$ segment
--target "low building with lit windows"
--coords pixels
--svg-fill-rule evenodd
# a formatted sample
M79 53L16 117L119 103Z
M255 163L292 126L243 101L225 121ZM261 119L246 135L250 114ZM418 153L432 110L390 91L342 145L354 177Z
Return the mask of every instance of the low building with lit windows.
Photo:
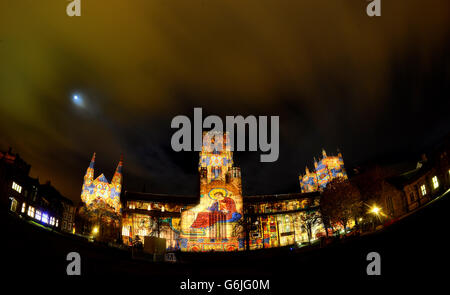
M4 209L14 212L19 211L25 199L29 192L28 184L30 183L29 173L31 166L22 159L18 154L12 153L12 148L5 152L0 152L0 184L1 204Z
M122 220L122 238L125 245L131 246L134 241L138 240L144 242L146 236L162 238L166 239L166 245L168 250L180 250L179 240L181 215L183 210L187 210L194 207L198 201L198 197L192 196L169 195L148 193L130 192L126 191L123 197L124 206Z
M50 214L48 218L48 224L54 227L63 232L72 233L73 229L73 223L74 217L73 212L76 210L72 201L64 197L48 180L46 183L39 186L38 194L39 198L37 203L35 203L38 207L45 211L45 210ZM47 220L47 218L40 220L43 222Z
M440 195L450 188L450 159L449 161L450 152L449 143L444 144L431 153L430 154L429 159L426 154L422 154L422 160L417 163L416 169L411 170L390 179L390 181L404 192L404 200L406 204L408 213L420 207L436 197Z
M244 218L233 230L237 232L241 231L249 236L248 241L244 237L241 242L241 250L247 247L252 250L306 243L311 240L315 240L324 235L323 227L319 219L314 220L311 214L318 214L318 208L320 195L317 191L313 193L300 193L273 195L243 196ZM138 236L139 241L144 242L146 236L158 237L166 239L167 251L180 250L181 213L195 207L199 201L199 197L191 196L169 195L126 191L123 198L124 205L122 223L122 238L125 245L131 246ZM311 224L310 238L308 234L308 229L305 221Z
M244 196L244 215L249 226L248 233L248 242L250 250L285 246L306 243L325 235L325 231L323 227L319 212L320 196L319 192L313 192L309 193L300 193L273 195Z
M75 224L76 208L71 201L69 202L64 202L62 203L63 207L63 214L61 218L61 231L63 231L69 233L74 233L75 231Z
M73 206L72 201L63 196L48 182L44 184L40 184L38 179L29 176L31 166L24 161L18 154L13 154L11 149L7 152L0 152L0 178L2 197L7 196L9 201L8 206L9 211L25 219L52 229L61 230L60 222L62 218L64 210L64 206Z

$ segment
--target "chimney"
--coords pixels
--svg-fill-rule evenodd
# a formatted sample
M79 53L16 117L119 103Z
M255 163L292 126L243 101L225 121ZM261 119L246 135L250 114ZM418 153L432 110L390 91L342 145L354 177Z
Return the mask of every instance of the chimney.
M425 153L424 152L421 156L421 161L423 162L427 162L428 161L427 157Z

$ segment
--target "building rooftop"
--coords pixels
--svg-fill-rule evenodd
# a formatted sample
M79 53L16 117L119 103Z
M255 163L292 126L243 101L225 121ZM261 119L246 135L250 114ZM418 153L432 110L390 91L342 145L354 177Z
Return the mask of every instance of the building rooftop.
M199 196L182 195L166 194L147 193L141 192L135 192L125 191L125 192L122 198L122 202L131 201L150 201L163 202L167 202L186 205L187 204L197 204L199 200Z
M426 162L422 164L415 169L411 170L395 176L389 177L387 180L391 183L396 186L401 187L406 184L412 183L422 176L432 168L430 164Z
M245 203L271 202L278 201L295 199L302 198L315 198L319 196L320 196L320 192L316 191L314 192L303 193L299 192L298 193L278 194L264 195L244 196L243 198Z
M161 194L138 192L134 192L126 191L122 199L123 202L130 201L146 201L167 202L186 205L189 204L197 204L199 200L199 196L183 195ZM319 196L320 192L302 193L298 192L298 193L281 194L263 195L243 196L243 200L247 203L269 202L302 198L314 198Z

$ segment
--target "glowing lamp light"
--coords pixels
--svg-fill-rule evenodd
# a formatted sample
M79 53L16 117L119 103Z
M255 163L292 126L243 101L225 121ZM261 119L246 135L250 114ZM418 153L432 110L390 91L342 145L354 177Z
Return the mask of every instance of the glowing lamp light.
M376 206L374 206L370 209L370 213L372 213L376 215L380 214L381 209L375 205Z
M93 234L97 234L99 229L98 230L98 226L95 226L92 231Z

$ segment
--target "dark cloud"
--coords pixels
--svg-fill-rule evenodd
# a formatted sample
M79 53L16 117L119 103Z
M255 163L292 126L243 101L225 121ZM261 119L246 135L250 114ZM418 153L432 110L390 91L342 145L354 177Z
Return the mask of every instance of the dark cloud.
M51 179L62 192L74 200L78 199L83 175L93 152L97 152L97 171L111 178L121 153L125 156L125 186L130 189L142 189L145 183L148 191L195 194L197 189L197 153L175 153L170 148L170 119L179 114L192 115L193 107L203 107L205 114L232 115L280 115L280 159L275 163L259 164L259 153L236 153L236 163L242 167L246 194L298 191L297 176L323 147L331 152L341 147L348 166L383 153L400 152L410 153L449 132L449 57L449 1L382 1L382 17L370 19L365 13L366 1L233 1L183 0L82 1L82 16L70 18L65 14L66 1L45 0L35 1L0 1L0 138L3 149L11 145L33 165L32 173L43 180ZM85 108L76 108L70 99L74 93L79 93L87 103Z

